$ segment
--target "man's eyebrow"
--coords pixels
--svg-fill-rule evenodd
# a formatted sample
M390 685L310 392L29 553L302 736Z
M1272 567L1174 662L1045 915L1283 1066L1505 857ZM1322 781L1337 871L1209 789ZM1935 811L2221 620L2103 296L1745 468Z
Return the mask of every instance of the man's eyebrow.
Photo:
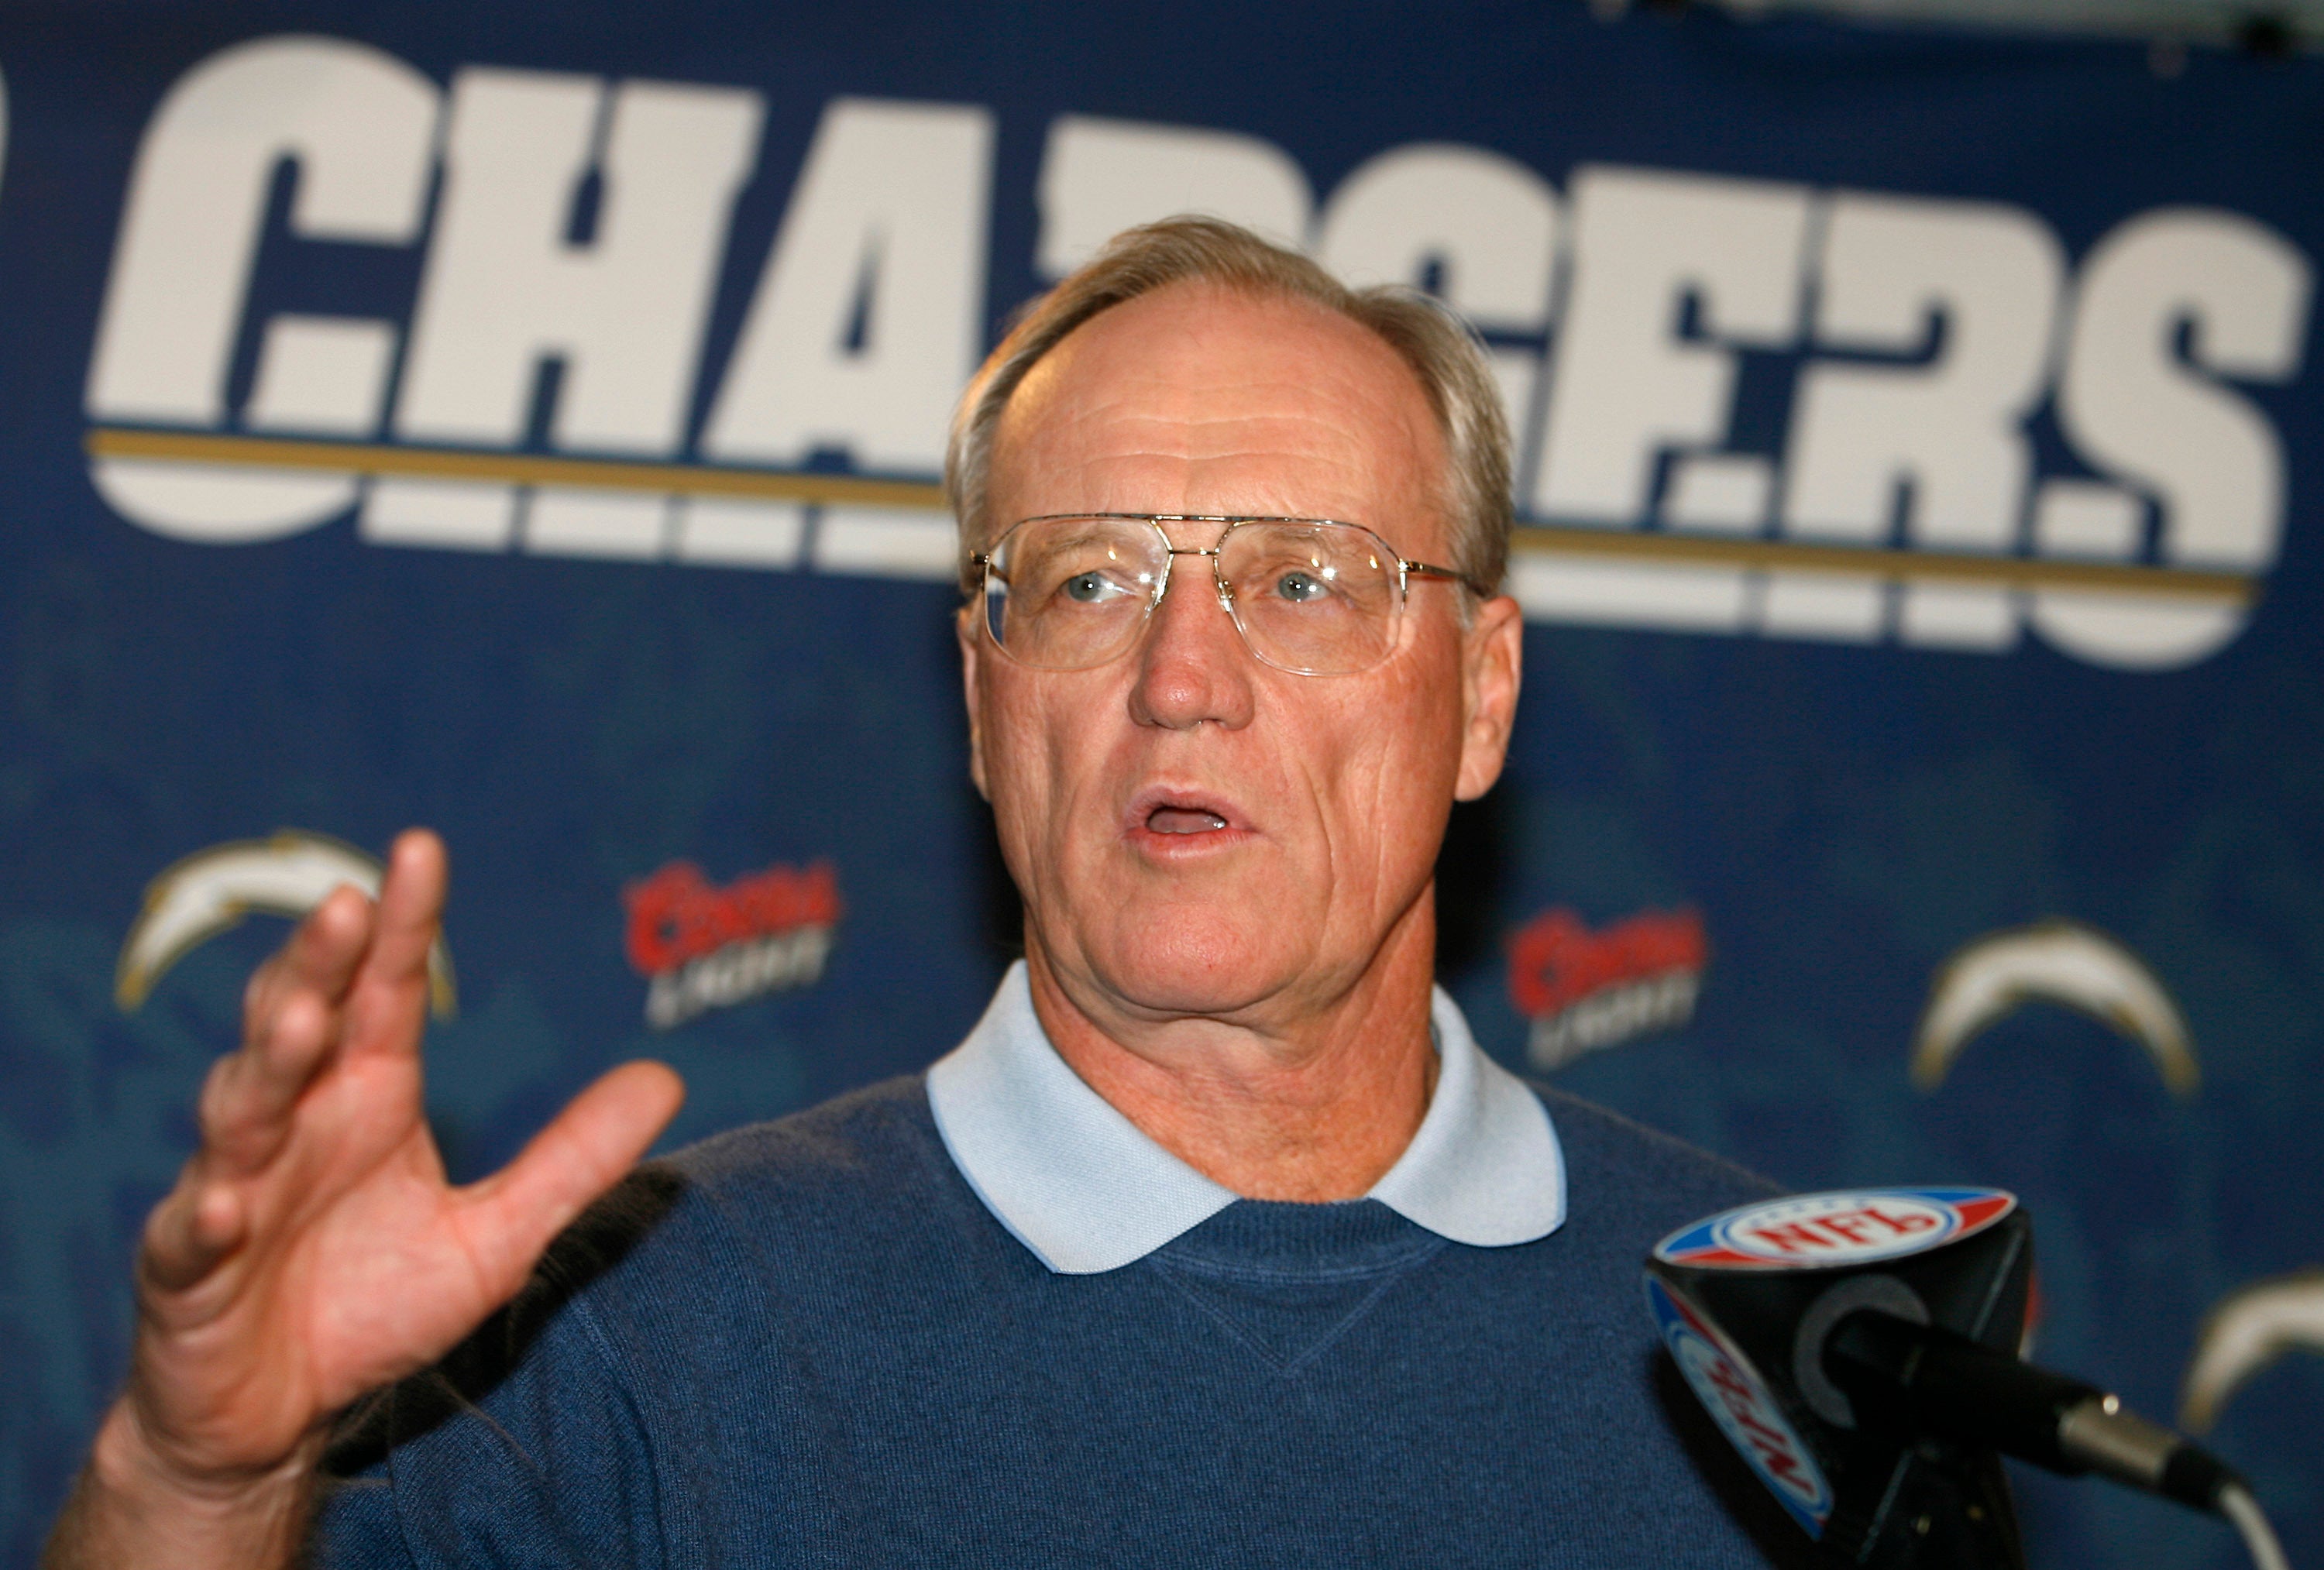
M1120 524L1139 521L1133 519L1110 519L1093 517L1077 520L1087 526L1074 533L1047 541L1047 549L1052 552L1074 548L1095 542L1103 537L1106 524Z

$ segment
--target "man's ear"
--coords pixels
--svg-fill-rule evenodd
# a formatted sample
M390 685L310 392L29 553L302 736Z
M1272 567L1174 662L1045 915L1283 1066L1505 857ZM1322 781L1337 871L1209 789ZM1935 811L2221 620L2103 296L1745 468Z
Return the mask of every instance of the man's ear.
M1516 601L1503 594L1482 602L1462 640L1464 725L1455 797L1466 802L1483 795L1498 779L1505 761L1521 683L1523 620Z
M961 651L964 690L969 731L969 773L981 796L990 801L982 748L982 704L980 695L981 663L985 651L974 613L979 608L973 601L962 607L955 619L955 630Z

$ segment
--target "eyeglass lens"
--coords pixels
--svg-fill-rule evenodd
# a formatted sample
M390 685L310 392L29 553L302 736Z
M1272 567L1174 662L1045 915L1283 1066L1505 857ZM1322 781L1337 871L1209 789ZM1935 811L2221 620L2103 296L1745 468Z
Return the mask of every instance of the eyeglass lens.
M1397 565L1367 530L1320 521L1239 523L1227 530L1214 566L1240 631L1252 653L1270 666L1302 674L1352 674L1379 662L1394 644ZM1029 520L1012 528L999 544L987 576L986 616L994 641L1025 665L1056 670L1087 669L1120 656L1138 639L1172 557L1158 526L1141 519L1069 518Z

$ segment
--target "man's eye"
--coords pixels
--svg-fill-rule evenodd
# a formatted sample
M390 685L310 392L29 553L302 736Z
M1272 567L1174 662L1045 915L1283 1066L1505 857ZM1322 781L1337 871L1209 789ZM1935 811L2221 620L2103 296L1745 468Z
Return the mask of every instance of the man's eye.
M1093 571L1076 574L1065 580L1062 589L1063 597L1077 603L1096 603L1113 597L1121 591L1105 574Z
M1295 570L1282 574L1276 581L1274 587L1277 597L1294 603L1312 603L1326 598L1331 592L1330 585L1314 573Z

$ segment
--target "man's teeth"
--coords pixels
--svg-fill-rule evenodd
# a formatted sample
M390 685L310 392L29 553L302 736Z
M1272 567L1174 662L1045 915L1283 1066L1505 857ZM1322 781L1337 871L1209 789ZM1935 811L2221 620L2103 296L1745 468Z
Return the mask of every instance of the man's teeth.
M1225 820L1218 814L1204 810L1162 807L1155 810L1148 817L1148 825L1152 831L1167 834L1193 834L1223 830L1227 825Z

